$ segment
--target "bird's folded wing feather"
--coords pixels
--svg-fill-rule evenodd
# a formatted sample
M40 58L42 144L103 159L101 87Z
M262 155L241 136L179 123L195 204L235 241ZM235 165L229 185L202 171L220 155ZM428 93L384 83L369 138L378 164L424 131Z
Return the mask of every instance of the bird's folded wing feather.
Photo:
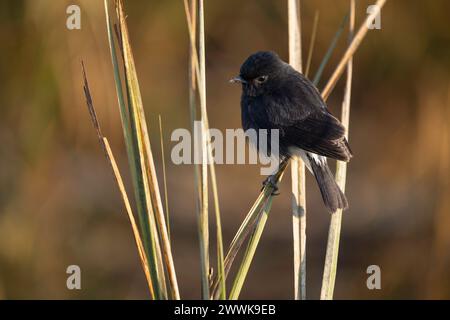
M286 100L285 102L283 97L278 97L278 99L270 99L270 101L265 101L265 115L260 111L254 116L263 118L265 122L268 122L265 127L280 130L280 138L283 144L295 147L324 156L348 162L352 155L352 153L345 137L345 129L338 119L337 119L324 108L318 106L322 101L316 101L315 105L308 104L304 104L304 98L301 105L300 101Z
M281 134L283 138L288 144L310 152L331 158L344 161L349 161L352 155L350 148L344 135L345 133L345 129L339 121L329 113L323 112L319 112L311 115L303 119L288 127L283 128Z

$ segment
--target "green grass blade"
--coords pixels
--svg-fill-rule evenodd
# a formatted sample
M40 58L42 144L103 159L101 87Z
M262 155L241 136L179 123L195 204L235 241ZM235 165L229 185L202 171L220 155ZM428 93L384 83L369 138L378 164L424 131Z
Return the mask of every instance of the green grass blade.
M247 275L257 247L263 231L271 208L272 202L272 196L268 201L267 205L264 208L259 219L257 226L249 241L249 244L246 251L242 262L238 271L230 293L229 300L236 300L238 299Z
M128 92L130 114L136 129L136 143L139 149L140 160L143 170L142 175L144 183L146 200L148 205L148 216L151 241L155 249L156 256L161 289L163 294L163 298L167 298L164 270L164 264L168 275L170 294L173 299L180 299L179 292L175 269L167 229L156 173L145 116L135 64L129 38L122 1L118 0L118 13L120 28L120 33L122 41L126 74L126 85ZM161 238L159 240L158 233Z
M353 38L352 38L344 54L327 83L322 92L322 96L325 101L328 98L342 74L346 66L347 68L347 79L345 97L344 101L342 118L344 126L348 127L348 119L350 108L350 102L352 62L352 58L364 38L369 30L367 26L371 24L379 13L375 11L368 15ZM321 292L321 299L330 300L333 298L337 268L337 264L339 249L339 244L341 228L342 211L338 211L333 213L331 218L328 237ZM338 162L337 173L338 183L343 190L345 189L345 181L346 167ZM387 0L378 0L375 5L381 10ZM352 0L351 5L352 17L350 27L354 22L354 3Z
M313 27L310 40L310 45L309 47L307 60L306 67L305 76L308 77L312 59L315 43L319 18L319 11L316 11L315 13Z

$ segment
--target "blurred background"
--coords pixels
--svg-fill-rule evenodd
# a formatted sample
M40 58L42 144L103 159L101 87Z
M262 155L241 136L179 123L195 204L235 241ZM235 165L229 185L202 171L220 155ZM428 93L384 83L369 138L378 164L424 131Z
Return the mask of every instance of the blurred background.
M103 1L3 0L0 6L0 298L148 299L148 293L130 227L118 191L91 124L83 97L80 60L85 62L95 103L104 134L108 137L132 196L106 33ZM381 30L370 30L355 56L349 140L355 155L349 166L346 192L351 207L344 215L335 297L341 299L450 299L450 50L449 1L388 0L381 13ZM158 122L158 113L162 116L166 159L170 159L170 133L177 128L190 128L188 100L188 36L182 1L124 1L153 146L162 183ZM240 128L240 87L227 84L245 58L254 51L269 49L288 59L286 0L206 1L207 105L211 128ZM292 240L290 178L287 174L282 183L242 293L241 298L289 299L293 296ZM169 164L167 169L173 247L182 298L200 298L200 277L192 166ZM262 178L256 165L217 165L224 238L227 247L258 194ZM319 298L329 219L312 176L307 175L307 246L308 298ZM349 6L348 1L302 0L303 53L306 57L316 9L320 14L316 44L311 67L314 74ZM80 265L82 273L82 291L66 289L66 267L72 264ZM381 267L381 290L368 290L366 268L373 263ZM81 30L68 30L66 9L72 3L81 7ZM346 37L344 33L318 87L323 87L345 49ZM331 112L340 116L344 82L342 78L328 102ZM361 25L371 1L357 1L356 26Z

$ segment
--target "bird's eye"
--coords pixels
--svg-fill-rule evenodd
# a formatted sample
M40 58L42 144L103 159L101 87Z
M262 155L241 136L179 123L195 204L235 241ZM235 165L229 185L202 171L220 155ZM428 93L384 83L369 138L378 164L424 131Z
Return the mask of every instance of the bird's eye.
M260 76L256 78L256 81L259 83L264 83L266 80L267 82L268 76L264 75L266 76Z

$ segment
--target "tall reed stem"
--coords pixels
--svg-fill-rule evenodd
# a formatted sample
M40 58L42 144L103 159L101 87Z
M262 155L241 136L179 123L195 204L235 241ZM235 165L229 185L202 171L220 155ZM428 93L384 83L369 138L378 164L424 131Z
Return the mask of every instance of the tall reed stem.
M291 163L292 203L293 246L294 260L294 296L296 300L306 300L306 209L305 186L305 167L303 161L299 158L294 158ZM289 42L289 62L297 71L302 72L302 56L301 33L300 0L288 0L288 20Z

